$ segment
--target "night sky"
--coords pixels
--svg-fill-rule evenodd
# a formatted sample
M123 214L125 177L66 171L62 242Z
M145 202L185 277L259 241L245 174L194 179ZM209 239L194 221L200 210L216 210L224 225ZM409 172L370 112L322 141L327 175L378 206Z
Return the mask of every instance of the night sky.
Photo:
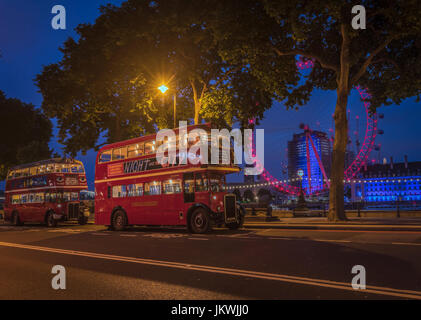
M43 97L38 93L33 81L36 75L41 72L43 66L61 60L61 54L58 49L69 36L76 37L74 29L80 23L94 22L99 13L99 6L107 3L120 4L123 0L63 0L59 1L39 0L0 0L0 50L3 56L0 60L0 90L4 91L7 97L17 98L40 107ZM280 177L282 163L286 164L286 145L292 134L300 131L298 127L300 123L309 124L311 128L328 132L332 125L332 118L336 97L335 91L315 91L308 105L297 111L286 111L284 106L278 103L265 113L265 119L259 127L265 129L265 164L274 177ZM411 161L421 160L421 127L419 123L421 116L421 103L412 98L406 100L399 106L393 105L381 108L379 112L384 114L385 118L380 123L378 127L386 132L376 140L376 144L381 144L380 154L373 151L371 157L377 160L393 156L395 162L402 161L405 153ZM352 92L349 107L351 114L351 134L357 131L361 141L364 135L364 114L363 105L359 99L358 93ZM51 8L58 3L66 8L67 18L67 30L53 30L51 26ZM77 156L85 165L90 189L93 190L95 151L90 151L87 156ZM61 154L60 145L54 137L49 145L56 151ZM361 118L358 127L355 118L358 114ZM241 177L233 177L235 181Z

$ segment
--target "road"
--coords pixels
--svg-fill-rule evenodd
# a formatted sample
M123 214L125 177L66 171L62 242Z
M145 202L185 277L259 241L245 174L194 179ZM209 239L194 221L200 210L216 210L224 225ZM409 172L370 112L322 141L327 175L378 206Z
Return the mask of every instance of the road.
M68 224L52 229L39 225L27 225L20 227L0 225L0 299L417 299L421 299L421 232L363 231L248 229L236 231L217 229L206 235L192 235L182 229L134 227L122 232L109 231L103 226L89 225L83 226ZM365 266L367 286L365 290L355 290L351 288L352 268L356 265ZM53 265L63 265L66 270L66 290L52 290L51 281L54 276L51 272Z

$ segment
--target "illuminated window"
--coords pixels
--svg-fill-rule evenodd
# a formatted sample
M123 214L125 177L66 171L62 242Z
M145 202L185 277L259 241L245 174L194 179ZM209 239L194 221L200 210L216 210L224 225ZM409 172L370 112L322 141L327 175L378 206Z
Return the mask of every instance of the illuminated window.
M208 191L208 180L206 174L196 174L195 184L195 188L196 192L201 192Z
M145 183L144 186L144 194L147 195L157 195L161 194L161 183L159 182L151 182L149 183Z
M127 193L125 184L121 186L113 186L112 191L113 198L118 198L125 197Z
M132 158L142 156L144 155L144 144L142 143L137 143L139 144L135 144L128 146L127 156L128 158Z
M21 202L21 195L12 195L12 204L20 204Z
M147 141L149 142L145 142L144 147L144 154L146 155L150 154L155 153L155 141Z
M119 160L126 159L127 157L127 147L121 147L123 148L119 148L113 149L112 156L112 160Z
M99 159L99 163L103 163L111 161L111 150L108 150L102 153L101 154Z
M163 186L164 190L163 189L164 194L170 194L181 193L181 180L179 179L171 179L163 182Z

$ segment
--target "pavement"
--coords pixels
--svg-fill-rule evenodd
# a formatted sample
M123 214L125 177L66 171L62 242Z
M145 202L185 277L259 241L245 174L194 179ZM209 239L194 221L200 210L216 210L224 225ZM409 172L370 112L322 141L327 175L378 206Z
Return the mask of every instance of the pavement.
M108 231L105 227L91 224L83 226L68 223L51 229L37 224L16 227L5 224L0 226L0 299L228 299L421 299L421 232L410 231L309 230L303 229L253 228L249 227L235 231L219 228L206 235L189 234L184 228L131 227L122 232ZM51 286L53 265L62 265L66 271L66 290L54 290ZM366 273L366 290L354 290L350 284L354 276L352 270L355 265L364 266Z
M421 217L407 218L394 218L380 217L376 218L370 217L350 218L346 221L338 221L336 222L328 221L326 217L305 217L285 218L274 215L270 218L263 214L259 214L255 216L247 215L246 217L244 226L247 228L269 228L292 229L308 229L345 230L349 229L365 231L366 230L380 230L411 231L421 231Z

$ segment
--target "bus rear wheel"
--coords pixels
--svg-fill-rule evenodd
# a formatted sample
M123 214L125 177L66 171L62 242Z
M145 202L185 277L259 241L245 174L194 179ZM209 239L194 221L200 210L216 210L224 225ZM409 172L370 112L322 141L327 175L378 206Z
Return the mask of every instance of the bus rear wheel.
M123 211L119 210L115 212L112 219L112 229L115 231L122 231L126 228L127 222L126 214Z
M56 227L57 226L57 222L54 218L54 213L51 211L50 210L47 214L46 219L46 226L50 228Z
M203 208L198 208L190 215L189 224L189 228L193 234L194 233L200 234L207 233L210 229L210 218L208 212Z

